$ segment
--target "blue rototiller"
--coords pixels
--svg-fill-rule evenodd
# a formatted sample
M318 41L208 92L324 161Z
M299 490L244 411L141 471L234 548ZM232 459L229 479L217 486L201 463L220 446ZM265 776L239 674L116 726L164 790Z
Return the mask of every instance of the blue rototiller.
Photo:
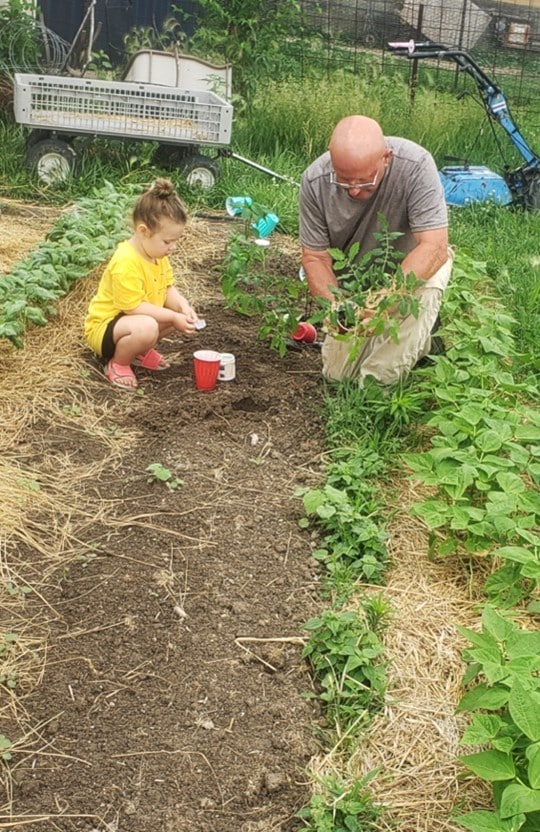
M430 42L417 43L412 40L408 42L395 42L388 45L395 54L403 55L410 59L430 58L435 60L448 59L454 61L462 71L471 76L476 84L490 123L497 122L507 135L523 159L523 163L515 170L506 170L500 175L481 165L462 164L446 166L439 171L447 204L454 206L463 206L479 202L491 202L502 205L513 204L529 210L540 209L540 158L531 148L522 135L512 117L506 100L500 87L489 78L466 51Z

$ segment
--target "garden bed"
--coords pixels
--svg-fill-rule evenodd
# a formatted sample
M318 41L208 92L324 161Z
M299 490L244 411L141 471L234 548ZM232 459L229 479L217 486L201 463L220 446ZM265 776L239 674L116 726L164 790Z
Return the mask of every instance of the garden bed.
M3 772L4 789L0 828L22 827L33 832L128 832L291 832L304 826L294 814L311 799L314 776L340 770L340 751L318 743L323 717L317 705L302 695L313 686L302 652L303 624L325 606L320 569L312 555L317 536L297 524L304 511L294 490L324 481L326 463L319 353L316 345L288 351L283 359L257 338L257 321L224 308L216 266L222 261L231 223L194 221L174 260L179 282L209 326L193 339L171 339L163 347L173 366L160 374L139 373L142 395L130 395L109 386L81 338L82 319L101 269L78 283L58 305L57 320L27 333L22 351L5 344L0 349L2 425L1 485L4 510L2 581L5 600L0 632L15 632L13 689L3 703L1 733L12 742ZM398 823L403 832L457 830L449 818L456 796L458 734L453 711L459 695L460 655L453 622L468 623L467 583L451 563L428 563L422 524L407 516L413 495L395 481L390 554L401 567L390 574L387 591L396 610L387 640L395 686L371 743L356 754L349 775L359 775L384 761L374 794L391 808L379 828ZM197 346L234 353L238 375L209 394L196 391L192 376L192 352ZM295 241L277 237L270 251L271 267L296 279L299 258ZM36 213L34 243L44 239L46 221ZM22 257L25 247L13 243L13 262ZM21 228L20 213L12 206L13 228ZM171 473L161 481L147 467ZM429 668L430 687L424 684L424 668Z
M207 321L207 329L193 340L179 338L164 344L173 368L159 374L139 373L143 395L130 396L109 386L80 339L82 314L98 275L82 282L60 306L60 320L29 334L22 352L6 346L2 354L4 392L12 374L24 370L27 383L19 387L17 411L27 413L16 440L4 435L4 450L21 471L31 471L37 493L19 541L8 543L13 609L45 638L29 659L27 677L17 683L27 691L23 705L4 713L2 731L15 745L4 818L37 817L28 829L170 830L291 829L300 825L292 816L309 798L304 768L318 748L312 731L319 713L302 695L311 685L301 654L302 625L317 606L318 582L308 534L297 527L302 504L291 499L296 485L319 482L322 449L320 357L316 347L291 352L283 360L257 339L255 322L224 309L212 263L230 229L212 227L213 252L189 273L190 295ZM192 351L200 346L235 353L237 376L211 393L197 392L192 379ZM153 463L170 469L172 488L145 471ZM192 247L209 235L204 223L190 232ZM23 585L31 588L19 610L15 591Z

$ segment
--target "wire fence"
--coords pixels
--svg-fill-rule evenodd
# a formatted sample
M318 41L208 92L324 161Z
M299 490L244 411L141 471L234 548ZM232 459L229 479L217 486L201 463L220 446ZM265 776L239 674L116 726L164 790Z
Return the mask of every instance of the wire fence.
M525 106L529 112L540 114L540 0L515 0L509 3L497 0L378 0L303 0L304 19L308 30L320 38L319 60L324 62L329 71L339 68L361 69L367 50L376 57L381 72L391 74L395 71L395 57L387 44L397 41L431 41L449 47L456 47L469 52L482 67L505 91L506 96L516 108ZM422 62L413 62L410 71L411 91L421 80ZM448 87L448 64L441 64L435 70L444 80L444 86ZM434 70L432 62L429 68L432 77Z

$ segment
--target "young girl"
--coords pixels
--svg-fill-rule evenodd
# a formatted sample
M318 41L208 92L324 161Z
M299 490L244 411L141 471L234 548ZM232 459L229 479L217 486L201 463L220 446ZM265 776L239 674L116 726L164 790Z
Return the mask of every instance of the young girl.
M160 339L176 330L190 336L196 329L197 313L173 285L173 273L169 258L185 229L187 214L170 181L160 177L136 202L132 215L134 232L131 238L119 244L103 274L96 293L90 303L84 327L86 341L96 354L103 359L106 378L114 385L125 391L135 391L137 381L131 365L157 371L166 369L170 365L154 347Z

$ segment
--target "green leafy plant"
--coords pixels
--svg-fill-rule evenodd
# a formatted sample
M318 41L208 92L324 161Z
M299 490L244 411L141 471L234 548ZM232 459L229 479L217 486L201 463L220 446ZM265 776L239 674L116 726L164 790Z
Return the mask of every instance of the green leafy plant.
M378 214L381 231L374 234L378 244L377 248L359 257L360 245L355 241L347 252L332 248L328 249L334 261L333 267L338 276L339 286L333 290L334 298L332 302L321 301L322 310L316 318L324 320L328 331L337 339L351 341L350 360L354 360L359 354L367 338L385 334L397 343L400 320L410 314L418 317L420 301L414 292L421 284L412 273L405 275L399 263L403 256L393 245L402 233L389 231L387 222L383 215Z
M21 599L32 592L31 586L24 585L20 586L15 584L11 581L6 581L4 584L4 588L8 594L12 597Z
M302 527L307 527L313 518L324 533L323 546L313 552L314 557L325 564L331 577L343 576L343 568L351 580L360 576L368 582L381 583L388 559L386 544L388 536L385 530L376 488L370 477L381 471L381 460L376 451L356 446L335 453L333 463L329 467L325 484L321 488L297 491L297 496L302 496L306 519L299 522Z
M461 744L476 746L483 750L460 756L462 764L476 775L492 784L495 807L494 811L477 811L455 817L456 821L473 832L510 832L520 830L532 832L540 827L540 646L539 631L522 630L508 618L502 616L489 604L483 609L481 633L459 626L459 631L471 644L462 654L468 666L464 679L467 690L457 708L458 712L470 714L471 720L461 739Z
M128 57L141 50L148 49L156 49L167 51L181 43L185 40L185 36L177 19L173 16L169 16L164 20L159 31L153 26L143 26L131 28L123 37L124 51Z
M389 458L396 454L402 438L412 444L417 432L416 425L431 408L433 399L429 391L419 386L411 376L389 387L382 386L369 375L360 387L355 379L345 379L338 385L328 388L325 395L326 431L330 442L336 446L353 445L358 441L380 455L380 474L384 467L383 458Z
M230 239L220 279L227 306L235 308L241 315L252 316L256 315L260 317L259 338L269 340L270 347L277 350L282 357L286 353L287 341L301 317L299 310L300 300L305 295L305 287L302 282L293 278L289 275L274 274L268 266L268 250L255 244L253 238L240 234L235 234Z
M163 483L171 490L176 490L183 485L183 481L177 477L166 467L159 463L152 463L147 466L146 470L149 474L147 481L149 483Z
M113 65L107 53L102 50L91 52L91 59L88 65L87 69L95 74L98 79L110 79L113 75Z
M416 478L436 489L436 494L412 507L412 512L423 519L430 531L430 553L432 557L454 554L494 558L503 565L491 574L484 585L490 598L508 606L532 595L540 584L540 498L537 488L540 478L540 417L537 410L524 401L524 394L536 395L531 385L518 383L510 371L514 351L511 331L512 319L500 310L494 298L473 295L468 289L469 283L478 286L483 269L460 255L457 263L462 288L449 306L452 322L448 329L453 344L446 357L441 357L433 369L429 383L438 406L426 423L430 431L430 449L418 454L405 454L403 459Z
M375 805L367 787L377 773L375 770L363 778L350 781L346 781L337 777L331 777L321 778L319 782L319 790L312 796L309 805L300 810L296 815L305 822L306 832L368 832L377 828L377 821L382 813L382 807Z
M302 656L308 659L314 676L320 687L319 699L324 703L326 713L334 725L338 726L340 735L346 732L352 736L366 721L366 715L380 709L386 688L386 676L384 663L382 659L383 647L378 635L389 612L388 605L366 598L356 610L324 611L319 617L311 619L304 626L311 634Z
M43 43L42 34L36 22L35 15L35 3L31 0L10 0L0 8L0 75L4 74L9 77L18 70L31 71L31 68L38 68Z
M8 762L12 759L12 755L9 749L12 747L12 743L5 735L0 733L0 757L4 762Z
M216 61L230 63L234 66L236 102L237 107L251 100L262 77L269 77L278 69L283 58L283 45L293 32L298 36L302 30L301 5L297 0L284 0L278 3L262 3L258 0L230 0L226 4L215 0L199 0L197 13L193 16L196 24L194 32L188 40L187 45L191 53ZM172 9L182 19L191 17L174 4Z
M65 213L41 245L25 259L19 262L9 274L3 275L0 287L0 337L9 340L15 347L22 347L24 340L24 332L28 324L44 326L49 318L56 314L54 302L68 292L73 281L88 274L94 266L102 262L126 233L125 211L134 194L129 189L120 195L109 183L105 183L93 196L79 200L74 209Z

